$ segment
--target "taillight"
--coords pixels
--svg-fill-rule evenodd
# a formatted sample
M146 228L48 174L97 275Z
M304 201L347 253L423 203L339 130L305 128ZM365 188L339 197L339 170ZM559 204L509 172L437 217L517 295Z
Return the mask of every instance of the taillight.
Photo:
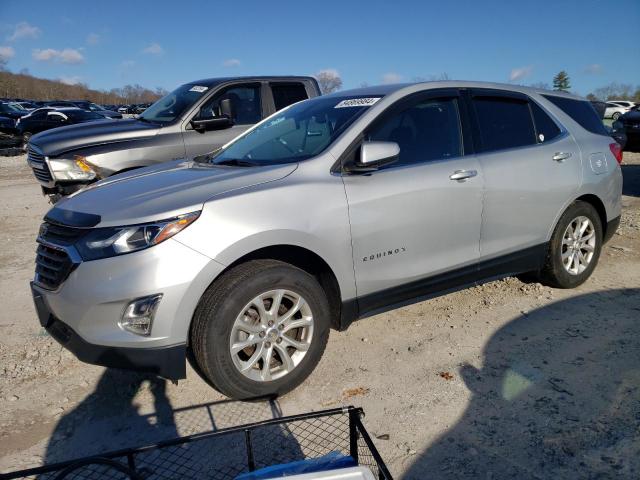
M611 143L609 146L612 154L613 154L619 164L621 164L623 159L623 155L622 148L618 143Z

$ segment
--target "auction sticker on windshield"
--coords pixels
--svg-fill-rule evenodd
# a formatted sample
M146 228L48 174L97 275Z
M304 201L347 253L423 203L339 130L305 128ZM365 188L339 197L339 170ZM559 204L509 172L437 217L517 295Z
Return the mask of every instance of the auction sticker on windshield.
M360 107L370 106L376 103L382 97L370 97L368 98L359 98L344 100L338 103L334 108Z
M195 85L191 87L189 91L201 93L206 92L204 91L208 90L208 87L204 86Z

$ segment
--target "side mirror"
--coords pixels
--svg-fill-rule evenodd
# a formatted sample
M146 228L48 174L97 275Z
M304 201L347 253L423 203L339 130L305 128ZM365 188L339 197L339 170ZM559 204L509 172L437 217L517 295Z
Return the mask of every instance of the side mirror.
M193 119L190 123L193 129L201 133L207 131L216 130L220 130L231 127L234 124L230 117L224 116L215 117L206 119Z
M400 151L399 145L395 142L365 141L361 147L359 160L348 167L348 171L359 172L368 172L377 170L382 167L393 163L397 161L399 157Z

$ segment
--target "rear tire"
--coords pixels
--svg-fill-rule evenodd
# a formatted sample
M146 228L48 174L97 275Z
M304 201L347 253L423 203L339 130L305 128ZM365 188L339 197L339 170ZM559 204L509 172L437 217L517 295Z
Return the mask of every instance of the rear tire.
M557 288L574 288L582 284L589 278L596 266L601 252L603 233L602 224L599 214L591 204L581 201L576 201L568 207L559 220L550 241L546 259L540 275L542 283Z
M190 336L190 344L198 373L216 389L234 399L251 399L277 396L289 392L305 380L319 362L325 349L330 329L330 308L324 291L316 279L308 273L284 262L273 260L253 260L235 267L225 273L209 287L202 297L194 315ZM278 327L291 311L287 326ZM283 292L277 301L274 292ZM295 324L305 324L304 327L290 328ZM242 350L237 347L247 344Z
M620 112L616 112L614 113L613 113L612 117L613 121L614 121L618 120L621 115L621 113Z

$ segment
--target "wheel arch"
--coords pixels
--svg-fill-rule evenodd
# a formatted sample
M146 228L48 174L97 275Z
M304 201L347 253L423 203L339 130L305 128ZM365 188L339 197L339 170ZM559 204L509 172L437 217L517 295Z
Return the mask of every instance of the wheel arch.
M331 326L335 329L341 329L342 301L341 289L336 275L331 267L320 255L305 247L287 244L278 244L259 248L240 257L228 266L222 273L238 265L252 260L265 259L278 260L292 265L303 270L315 277L325 292L331 311Z
M584 194L573 201L582 201L588 203L594 207L597 212L601 222L603 233L603 238L607 238L607 217L606 208L603 201L595 194Z

